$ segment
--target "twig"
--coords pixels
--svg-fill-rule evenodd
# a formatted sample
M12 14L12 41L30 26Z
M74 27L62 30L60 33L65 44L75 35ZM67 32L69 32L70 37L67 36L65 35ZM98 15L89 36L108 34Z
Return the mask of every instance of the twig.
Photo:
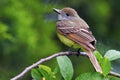
M112 71L110 71L109 75L116 76L114 77L119 77L120 79L120 74Z
M25 74L33 68L37 66L42 63L52 59L53 58L57 57L57 56L70 55L74 55L79 54L77 52L73 52L65 51L67 52L62 52L56 53L46 58L41 59L37 62L27 67L19 74L11 79L12 80L16 80L22 77L23 75L24 77L24 73ZM86 55L86 53L85 52L81 52L80 55Z
M67 52L62 52L56 53L46 58L41 59L37 62L27 67L19 74L11 79L12 80L17 80L23 76L29 71L33 68L38 66L38 65L42 63L50 60L58 56L69 55L78 55L78 52L74 52L66 51ZM120 74L114 72L110 72L109 74L117 77L120 77ZM87 56L85 52L80 52L80 55L85 56Z

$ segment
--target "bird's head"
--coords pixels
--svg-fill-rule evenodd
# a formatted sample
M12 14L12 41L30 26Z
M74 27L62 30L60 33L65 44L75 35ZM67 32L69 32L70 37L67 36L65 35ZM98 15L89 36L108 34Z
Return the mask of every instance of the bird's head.
M64 8L60 10L55 8L52 9L57 13L58 13L58 20L73 20L79 18L78 14L77 13L74 9L67 7L68 8Z

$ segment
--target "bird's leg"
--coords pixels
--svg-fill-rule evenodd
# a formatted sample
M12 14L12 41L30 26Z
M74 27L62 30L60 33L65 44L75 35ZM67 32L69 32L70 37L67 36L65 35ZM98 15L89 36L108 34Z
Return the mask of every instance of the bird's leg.
M77 55L78 57L81 53L81 48L80 47L77 51L78 53Z

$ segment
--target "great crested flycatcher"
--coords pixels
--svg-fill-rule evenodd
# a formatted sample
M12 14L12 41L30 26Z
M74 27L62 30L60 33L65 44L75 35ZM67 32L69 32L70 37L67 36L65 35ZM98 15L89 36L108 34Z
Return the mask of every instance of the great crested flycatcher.
M70 47L72 46L74 48L80 48L87 53L87 54L90 59L90 60L94 67L96 71L102 73L102 70L94 54L93 55L93 51L97 48L95 48L96 42L96 40L92 34L92 33L89 28L89 27L85 21L81 18L79 16L75 10L71 8L67 7L62 9L61 10L53 8L53 9L57 14L58 12L58 19L56 27L57 27L57 33L60 40L62 42L66 45Z

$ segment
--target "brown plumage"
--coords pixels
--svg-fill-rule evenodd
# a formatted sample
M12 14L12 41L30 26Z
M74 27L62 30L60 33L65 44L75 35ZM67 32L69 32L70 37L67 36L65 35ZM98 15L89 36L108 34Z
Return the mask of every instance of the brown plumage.
M71 39L75 42L76 42L81 45L79 42L81 42L85 45L82 46L86 45L88 45L84 47L87 49L89 49L89 47L92 51L95 50L96 41L94 37L91 32L90 32L88 28L85 28L81 29L80 26L78 25L73 24L75 23L72 24L67 21L58 21L57 24L57 28L58 32L59 32L67 37ZM74 36L74 38L71 37ZM79 26L80 27L76 27L78 26Z
M94 56L93 51L97 48L95 47L96 43L96 40L92 34L92 33L89 28L89 27L85 21L81 18L79 16L75 10L71 8L64 8L60 10L56 9L53 10L58 13L58 17L57 28L57 32L61 35L65 36L66 38L71 40L72 41L76 44L78 44L83 47L90 59L97 72L103 73L102 72L101 68L98 62L97 61L96 57ZM73 45L72 43L71 45Z

